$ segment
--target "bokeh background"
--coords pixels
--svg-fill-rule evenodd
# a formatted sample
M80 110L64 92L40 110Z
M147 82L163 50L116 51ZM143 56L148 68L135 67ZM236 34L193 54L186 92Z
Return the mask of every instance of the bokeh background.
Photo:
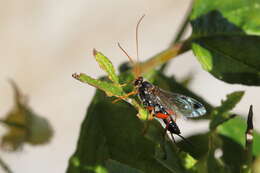
M94 77L98 77L104 74L95 61L91 53L94 47L110 58L116 67L127 59L115 44L119 41L128 51L130 55L135 55L135 28L137 21L142 14L147 14L140 28L140 54L142 61L166 48L172 40L190 5L191 0L165 0L161 1L149 0L112 0L108 1L96 0L79 0L75 1L63 0L56 1L50 0L28 0L24 1L18 0L0 0L0 6L0 118L4 117L13 105L13 91L7 80L10 78L14 80L25 94L29 97L29 105L38 114L48 119L54 130L54 136L50 143L46 145L33 147L26 144L21 151L13 153L0 151L1 158L5 160L14 172L25 173L43 173L48 172L57 173L66 171L69 158L75 149L81 123L95 90L94 88L83 84L72 78L71 74L75 72L84 72ZM246 90L245 95L234 111L246 115L250 104L254 104L255 120L255 127L260 130L260 126L256 125L260 123L260 101L259 88L239 85L230 85L216 79L202 69L192 52L188 52L172 61L167 71L168 74L174 74L178 80L191 73L195 74L194 79L190 86L192 90L201 95L213 105L219 105L221 100L230 92L238 90ZM197 123L186 121L179 121L184 137L199 131L208 130L207 122ZM0 135L4 134L6 129L0 125Z

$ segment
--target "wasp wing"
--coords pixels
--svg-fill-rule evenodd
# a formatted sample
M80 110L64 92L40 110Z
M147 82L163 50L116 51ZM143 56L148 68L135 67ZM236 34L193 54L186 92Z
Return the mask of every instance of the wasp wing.
M206 110L204 106L198 101L194 99L184 95L179 94L166 91L158 88L158 92L156 93L157 101L161 103L160 104L168 110L172 111L179 116L183 116L188 118L192 118L199 117L205 114L206 112Z

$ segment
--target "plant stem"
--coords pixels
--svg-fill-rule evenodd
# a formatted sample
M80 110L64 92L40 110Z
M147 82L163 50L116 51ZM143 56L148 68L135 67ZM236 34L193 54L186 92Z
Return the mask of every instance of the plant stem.
M175 44L170 46L170 47L156 55L147 61L143 63L140 65L141 73L141 74L149 71L152 69L156 68L155 67L165 63L171 59L176 57L176 56L181 54L189 50L190 50L190 41L188 38L187 40L180 42L179 42Z
M12 172L7 164L0 158L0 165L5 172L8 173L12 173Z
M245 162L242 166L243 173L247 173L251 172L251 167L253 159L253 153L252 155L253 145L253 106L251 105L249 110L247 122L247 128L245 134L245 152Z

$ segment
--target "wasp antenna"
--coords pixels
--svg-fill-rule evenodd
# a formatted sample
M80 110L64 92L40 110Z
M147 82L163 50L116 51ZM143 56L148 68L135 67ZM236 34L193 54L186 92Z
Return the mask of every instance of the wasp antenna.
M133 67L133 73L136 79L138 76L139 75L135 66L136 64L131 56L129 56L127 52L126 53L126 49L125 51L120 44L119 42L118 45L118 46L124 53L128 58Z
M139 26L141 22L145 16L145 15L146 14L142 15L137 24L136 29L136 48L137 62L139 62L139 42L138 38L140 38L138 36Z
M130 57L126 51L127 50L124 50L120 44L121 43L117 43L119 48L121 49L128 58L133 66L135 63L133 59L133 58Z
M141 72L139 60L139 49L138 34L139 26L142 20L145 16L146 15L142 15L142 16L138 21L137 25L136 26L136 47L137 61L135 62L133 58L130 56L129 55L123 47L122 49L122 45L121 47L120 43L118 43L118 46L124 53L128 58L133 66L133 72L136 78L139 77Z
M139 26L141 22L145 16L145 14L143 14L139 20L136 26L136 50L137 62L136 66L137 64L136 70L137 76L140 76L141 71L140 67L139 54L139 43L138 39L139 37L138 36Z

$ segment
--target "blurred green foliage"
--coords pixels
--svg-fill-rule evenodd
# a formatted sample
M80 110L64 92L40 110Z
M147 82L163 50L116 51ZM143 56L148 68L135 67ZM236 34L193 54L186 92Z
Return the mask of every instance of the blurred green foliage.
M10 81L13 87L14 93L14 101L15 103L13 107L7 114L5 118L0 120L0 122L6 126L8 131L2 138L1 143L1 148L11 151L16 151L21 148L26 143L33 145L41 145L45 144L49 142L53 135L53 130L48 120L34 113L28 105L28 98L23 95L16 84L12 81Z

